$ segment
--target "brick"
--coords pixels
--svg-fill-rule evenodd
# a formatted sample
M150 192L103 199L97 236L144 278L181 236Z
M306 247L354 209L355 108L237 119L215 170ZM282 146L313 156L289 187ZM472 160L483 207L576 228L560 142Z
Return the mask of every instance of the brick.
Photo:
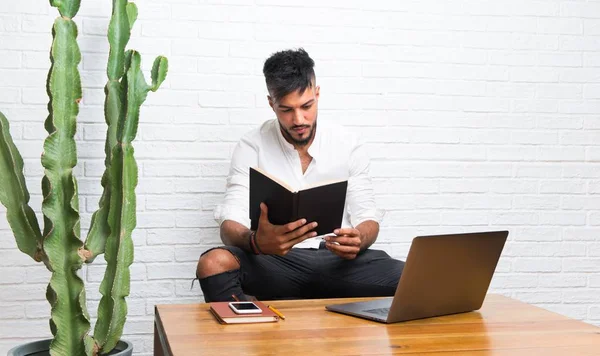
M444 193L480 193L489 191L489 187L490 185L489 181L482 179L477 180L471 179L472 180L460 179L445 179L440 182L440 191Z
M554 274L548 274L540 277L539 282L539 286L543 288L578 288L586 286L586 279L585 275L561 274L556 275Z
M187 247L175 248L175 261L180 262L197 262L201 254L206 251L206 247L196 247L192 248Z
M592 3L566 2L560 4L560 15L564 17L594 18L600 18L600 4Z
M536 292L520 291L516 292L514 296L516 299L526 303L534 304L543 303L562 303L562 293L559 291L545 291L534 291Z
M180 278L190 279L194 278L196 269L196 262L182 263L181 262L176 264L170 263L152 263L147 265L148 273L148 280L173 279L182 279Z
M600 213L595 212L590 214L589 215L589 224L592 225L600 225Z
M205 241L217 241L219 238L219 230L217 226L212 228L191 228L169 229L151 229L148 233L148 245L165 245L177 243L178 244L189 244L196 245L204 242Z
M539 18L537 22L538 24L538 29L539 33L550 34L562 34L581 35L584 31L583 20L576 18Z
M563 177L568 178L600 178L600 164L590 163L584 164L568 164L564 165Z
M485 213L473 212L464 213L466 212L441 212L441 224L445 226L452 226L450 225L466 226L489 225L490 221L489 214Z
M226 42L224 42L200 39L174 39L172 43L172 54L180 56L226 57L228 52L228 46Z
M490 223L494 225L536 225L540 219L537 213L525 212L514 212L500 212L491 214Z
M596 83L600 82L600 75L597 71L592 68L566 68L559 71L560 74L559 78L560 82L571 83ZM598 44L600 45L600 41Z
M51 337L50 330L48 326L48 320L41 319L39 320L13 320L7 323L0 324L0 334L2 334L3 338L9 338L16 339L21 337L24 335L34 335L42 337Z
M540 193L545 194L584 194L586 191L586 186L583 181L563 180L545 180L540 182Z
M600 228L590 227L583 228L565 228L563 235L564 240L579 241L592 241L597 240L600 236Z
M582 57L580 53L556 52L550 52L548 53L538 53L538 56L536 62L539 66L564 67L581 67L583 62Z
M208 213L201 213L196 212L192 213L178 213L176 216L176 227L181 228L204 228L217 227L218 225L213 216L212 212Z
M201 175L202 170L202 166L200 163L181 161L149 161L143 163L144 176L153 177L197 177Z
M588 193L595 194L596 194L600 193L600 180L596 180L592 181L589 181L588 186Z
M580 129L585 126L583 124L584 120L580 118L568 117L560 118L562 117L537 117L537 127L540 128L550 129L554 128L575 129Z
M492 180L490 190L492 193L507 194L517 194L538 193L538 185L537 181L518 179L513 180L511 179L496 179Z
M600 53L588 52L587 52L583 54L583 65L586 67L595 67L600 66L600 60L599 62L600 57Z
M515 209L520 210L553 210L558 209L561 203L561 199L560 196L518 196L514 198L513 205Z
M568 272L600 272L600 258L577 258L575 259L565 259L563 262L563 271Z
M201 205L201 196L156 196L154 197L147 197L145 206L147 210L197 210Z
M522 66L533 66L537 64L538 58L534 52L519 52L508 50L489 50L489 60L490 64L497 65Z
M534 163L521 163L516 165L516 177L537 178L560 178L562 175L562 167L559 165L544 163L546 164Z
M585 257L586 253L586 247L584 244L551 242L530 242L528 243L514 243L508 247L506 252L507 256L522 257Z
M0 303L0 307L2 310L2 318L5 323L7 321L5 320L14 319L22 319L25 315L25 309L23 304L10 304Z
M487 155L489 160L494 161L534 161L537 155L537 148L530 146L507 146L509 145L501 147L489 147L487 151Z
M504 289L527 288L535 288L538 286L540 278L536 275L528 274L515 274L505 275L496 273L493 277L490 288L496 289Z
M526 227L515 229L511 231L510 237L516 241L536 241L540 242L549 241L561 241L561 229L557 227L541 227Z
M578 290L565 290L563 293L563 297L564 303L592 303L596 304L600 303L600 289L596 290L592 289L584 290Z
M439 182L432 180L419 180L390 179L383 181L375 181L373 185L374 193L377 194L396 194L419 193L435 193L439 192Z
M577 212L544 212L540 214L539 224L549 224L565 226L574 225L585 225L585 214Z
M486 82L486 94L490 96L512 98L534 98L536 91L536 85L532 83L494 82Z
M586 150L582 147L544 147L539 150L538 161L555 162L582 161L586 160Z
M21 100L21 91L17 88L0 88L0 103L15 104L19 104Z
M585 101L562 101L559 105L559 113L576 114L592 114L597 113L600 108L600 100L589 100Z
M574 196L568 196L562 198L561 208L569 210L590 210L597 209L600 205L600 197L594 197L582 196L578 197Z
M393 226L427 226L436 225L440 224L441 218L439 212L409 212L389 211L384 215L383 221L387 224Z
M548 68L539 68L535 69L531 68L512 68L510 71L510 80L516 82L527 82L538 83L553 82L557 82L559 78L559 73L557 70Z

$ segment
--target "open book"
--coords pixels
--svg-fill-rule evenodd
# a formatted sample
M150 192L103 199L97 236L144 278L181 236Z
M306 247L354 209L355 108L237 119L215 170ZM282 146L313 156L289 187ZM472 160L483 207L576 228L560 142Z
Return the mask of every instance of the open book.
M214 302L210 303L210 310L221 324L227 324L254 323L271 322L275 322L279 321L279 317L263 303L258 301L253 302L263 311L259 314L236 314L229 306L229 302Z
M271 224L282 225L304 218L310 223L316 221L318 225L316 231L318 235L328 234L341 227L346 196L348 181L326 182L297 191L258 168L250 167L250 203L249 207L252 231L257 229L260 215L260 203L264 202L268 208L268 217Z

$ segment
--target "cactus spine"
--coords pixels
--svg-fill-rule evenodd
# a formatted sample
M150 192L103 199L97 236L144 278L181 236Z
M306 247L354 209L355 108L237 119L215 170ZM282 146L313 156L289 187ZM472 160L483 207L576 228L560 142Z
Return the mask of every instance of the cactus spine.
M33 209L28 205L29 197L23 173L23 161L9 133L8 120L0 113L0 197L0 202L7 207L7 218L15 236L19 249L37 261L43 261L52 273L46 295L52 307L50 325L54 338L51 344L51 355L94 355L111 351L121 337L127 313L125 297L129 295L129 267L133 261L133 245L131 234L135 226L137 170L132 143L137 133L140 109L149 91L156 91L165 79L168 66L167 59L159 56L153 64L151 85L147 84L141 71L141 59L139 53L125 50L132 27L137 17L137 6L124 0L113 0L113 9L108 32L110 50L107 71L108 81L105 87L105 116L108 127L105 149L105 172L102 178L103 192L98 209L94 214L85 245L80 238L80 230L77 182L73 172L77 159L75 139L76 123L82 92L78 66L81 56L77 42L77 27L72 19L79 10L80 0L50 0L51 5L59 9L60 16L54 21L51 54L51 66L47 82L49 116L44 124L48 134L41 159L45 175L42 180L44 228L41 232ZM102 296L98 311L98 318L93 337L89 335L90 323L86 307L85 287L76 271L104 252L107 268L100 289Z

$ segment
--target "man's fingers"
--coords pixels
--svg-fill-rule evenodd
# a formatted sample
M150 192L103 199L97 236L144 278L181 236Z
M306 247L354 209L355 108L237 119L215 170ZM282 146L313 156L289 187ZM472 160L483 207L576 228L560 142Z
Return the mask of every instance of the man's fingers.
M335 244L331 242L327 242L326 244L326 248L330 250L330 251L343 258L348 259L354 259L360 250L360 249L354 246L340 245Z
M337 236L346 235L353 236L357 236L359 235L359 231L357 229L353 228L340 228L334 230L334 234L339 235Z
M261 212L259 219L261 222L266 220L267 223L268 221L268 208L265 204L261 202L260 204L260 208Z
M286 232L291 232L297 229L306 224L306 219L300 219L293 222L284 225Z
M311 230L314 230L317 226L318 225L316 222L312 222L304 225L296 230L290 233L291 239L299 239L297 238L302 237L306 234L309 233L310 237L316 236L316 232L311 232Z
M361 241L360 243L360 239L354 237L342 236L328 236L324 239L329 242L336 242L340 244L340 245L351 246L355 246L360 247Z
M309 238L315 237L316 236L316 232L308 232L298 237L293 238L289 240L281 246L285 249L288 249L297 244Z

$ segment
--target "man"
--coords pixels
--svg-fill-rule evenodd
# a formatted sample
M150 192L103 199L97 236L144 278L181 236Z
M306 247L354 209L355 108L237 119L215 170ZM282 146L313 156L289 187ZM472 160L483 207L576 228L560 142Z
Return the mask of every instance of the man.
M215 218L220 224L221 239L225 245L205 252L199 259L197 273L206 302L253 299L314 298L393 295L405 262L392 259L383 251L368 249L376 240L379 230L378 217L368 173L369 161L364 148L353 135L321 123L317 126L318 104L321 89L316 84L313 61L303 49L277 52L265 61L263 70L268 90L268 101L277 118L263 123L261 127L246 134L236 146L232 159L224 202L215 209ZM328 180L349 180L342 227L323 237L316 237L316 222L302 219L279 226L271 224L267 218L269 207L262 203L258 231L250 231L249 210L249 167L259 167L297 189Z

